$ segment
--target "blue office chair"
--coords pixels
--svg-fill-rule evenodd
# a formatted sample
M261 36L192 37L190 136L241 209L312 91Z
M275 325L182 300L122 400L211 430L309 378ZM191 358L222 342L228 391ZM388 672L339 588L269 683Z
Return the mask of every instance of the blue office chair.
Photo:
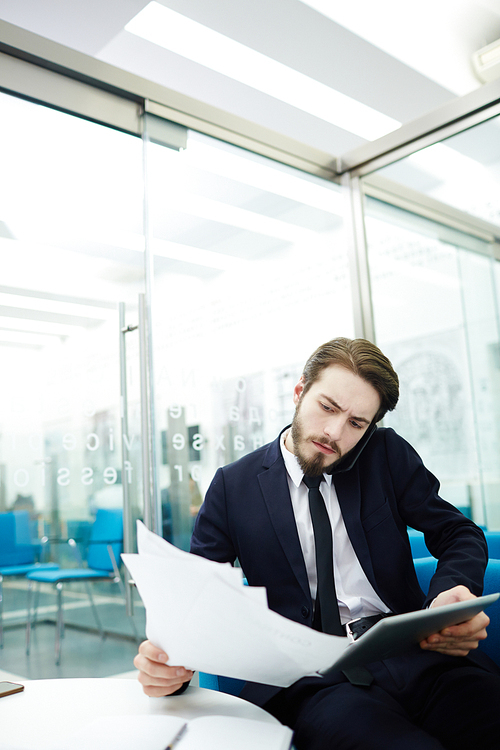
M208 673L200 672L199 675L199 686L233 695L238 696L242 689L245 683L245 681L234 678L220 676Z
M31 629L35 626L37 605L36 601L32 611L32 602L33 584L38 583L37 592L41 583L55 584L57 592L57 621L55 651L56 664L60 664L61 644L64 629L63 620L63 584L76 581L85 583L90 603L100 635L105 636L89 583L93 581L107 580L118 583L124 596L125 593L117 562L122 551L123 535L123 510L98 509L90 535L86 564L84 565L75 540L69 538L68 543L75 553L79 567L54 570L35 571L26 575L30 583L28 594L28 618L26 634L26 654L30 652ZM134 623L130 619L136 640L138 636Z
M0 513L0 648L3 648L3 577L24 577L31 572L53 570L58 568L57 564L50 562L44 563L36 561L36 553L40 547L39 542L32 543L29 511L15 511L11 512Z
M431 555L425 544L424 535L422 532L412 529L408 529L408 535L412 552L412 556L414 559L427 557Z
M487 609L487 614L491 621L488 627L488 636L486 640L480 642L479 648L490 656L496 663L500 665L500 599ZM435 571L437 563L436 559L432 557L414 559L415 567L420 586L424 592L428 591L430 581ZM496 593L500 591L500 560L496 559L490 559L486 570L484 582L484 594Z
M488 546L488 554L490 558L500 559L500 531L494 531L484 530L484 531Z
M423 533L412 529L408 529L408 534L413 558L415 559L429 557L431 554L426 546ZM488 546L488 554L489 558L500 559L500 531L491 531L483 529Z

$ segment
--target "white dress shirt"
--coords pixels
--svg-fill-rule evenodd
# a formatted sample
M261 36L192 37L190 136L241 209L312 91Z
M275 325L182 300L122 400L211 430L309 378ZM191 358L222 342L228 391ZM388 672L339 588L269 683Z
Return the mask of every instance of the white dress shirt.
M334 484L331 475L324 473L324 479L319 488L324 499L332 528L335 584L341 621L343 625L358 618L390 611L378 596L368 580L358 560L348 535L341 512ZM285 447L286 430L281 437L281 449L285 464L292 505L301 546L306 566L312 598L315 599L317 584L314 535L308 500L308 489L302 481L303 472L295 456Z

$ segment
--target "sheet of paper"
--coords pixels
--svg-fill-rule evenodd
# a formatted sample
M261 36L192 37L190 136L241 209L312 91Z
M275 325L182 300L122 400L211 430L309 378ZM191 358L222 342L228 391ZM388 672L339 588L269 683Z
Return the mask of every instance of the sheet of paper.
M252 720L233 717L208 716L198 718L188 723L188 729L177 749L180 750L289 750L293 735L292 730L285 726Z
M315 674L327 664L331 664L348 648L347 639L320 633L283 617L268 609L261 591L257 594L242 584L241 571L237 579L229 567L186 553L159 539L160 543L140 531L140 554L122 556L136 584L146 609L146 630L148 638L168 653L171 664L185 666L195 670L286 687L306 675Z
M121 555L135 581L146 608L147 637L168 653L172 664L221 675L286 687L302 677L374 661L404 650L422 637L422 626L427 635L449 624L468 619L463 609L490 604L491 597L387 618L376 625L364 636L351 645L347 639L323 634L285 618L268 609L265 591L243 585L241 571L179 550L149 531L138 521L139 555Z
M127 716L111 715L96 718L74 731L65 738L56 742L41 737L40 750L66 750L73 748L80 750L93 750L104 747L108 750L158 750L164 750L175 735L186 723L184 719L170 715L166 716L156 715L133 715ZM183 750L179 743L178 750Z
M91 721L60 742L55 744L41 738L40 750L67 750L72 747L81 750L94 750L105 746L107 750L164 750L178 732L186 723L181 717L150 715L106 716ZM292 731L287 727L281 725L234 717L211 715L190 720L176 747L176 750L256 750L289 750L292 738Z
M148 554L157 554L167 559L176 559L179 561L186 561L186 553L180 550L149 530L142 522L137 522L137 540L139 553ZM243 578L242 570L239 568L234 568L228 563L224 564L212 562L191 554L188 558L194 560L193 565L195 570L201 565L202 571L207 569L206 563L214 569L220 577L224 577L227 582L232 584L238 588L242 586ZM265 587L247 587L245 590L246 594L267 607L267 593Z
M242 572L240 568L235 568L229 563L217 563L195 555L191 555L179 549L148 529L142 522L137 521L137 542L139 554L149 554L162 556L170 560L175 559L182 561L191 560L193 566L198 566L202 569L207 569L211 568L229 581L233 581L235 585L241 585L243 577Z

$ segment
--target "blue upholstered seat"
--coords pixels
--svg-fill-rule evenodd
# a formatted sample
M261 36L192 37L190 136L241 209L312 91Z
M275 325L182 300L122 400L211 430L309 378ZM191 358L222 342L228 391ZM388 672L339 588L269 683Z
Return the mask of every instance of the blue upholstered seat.
M199 675L199 686L226 693L233 695L238 695L241 691L245 682L242 680L200 672Z
M61 641L63 630L63 616L62 593L64 583L77 581L86 583L87 591L99 632L103 635L103 631L99 616L94 602L89 582L95 580L109 580L123 586L118 568L119 557L122 551L123 531L123 511L119 509L99 509L91 530L85 567L78 553L76 544L73 539L68 541L78 557L79 567L54 570L33 571L26 576L30 583L28 610L27 639L27 651L29 655L31 630L36 620L36 605L32 617L32 583L38 583L54 584L57 590L58 610L55 651L57 665L60 661ZM137 635L133 621L131 621L135 637Z
M425 543L424 536L422 532L409 528L408 533L413 559L429 557L431 554ZM500 559L500 531L492 531L483 529L488 546L488 554L489 558Z
M479 648L489 655L496 663L500 665L500 599L487 609L487 614L490 619L490 624L488 628L488 638L480 643ZM415 559L414 562L420 585L424 592L428 591L430 580L435 571L437 562L435 558L431 557ZM500 591L500 559L490 559L486 571L484 582L484 594L496 593Z
M500 531L495 531L485 530L485 534L488 546L488 554L490 558L500 559Z
M0 648L3 647L3 577L23 577L32 572L42 571L47 572L57 569L58 565L51 562L44 563L36 561L36 553L41 546L37 543L33 543L31 536L30 516L28 511L16 511L12 512L0 513Z
M411 529L409 528L408 533L413 559L429 557L431 554L427 548L425 543L424 536L422 532Z

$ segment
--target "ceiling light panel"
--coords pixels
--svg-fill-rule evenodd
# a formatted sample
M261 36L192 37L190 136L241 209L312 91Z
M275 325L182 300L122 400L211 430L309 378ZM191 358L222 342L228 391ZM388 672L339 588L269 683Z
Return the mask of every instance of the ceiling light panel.
M374 140L398 128L399 122L287 66L156 2L151 2L124 27L126 31L144 39L214 71L253 88L367 140Z
M0 293L0 307L13 308L19 308L24 310L39 311L64 315L77 316L97 321L103 321L117 315L114 310L106 310L102 308L95 308L88 305L75 304L50 300L34 297L23 296L16 294Z
M51 336L46 336L41 334L10 330L5 330L0 328L0 344L13 344L31 347L37 347L41 348L45 346L54 346L58 340Z
M64 324L52 323L40 320L15 318L0 315L0 330L7 330L37 334L54 337L65 338L74 332L74 326Z

